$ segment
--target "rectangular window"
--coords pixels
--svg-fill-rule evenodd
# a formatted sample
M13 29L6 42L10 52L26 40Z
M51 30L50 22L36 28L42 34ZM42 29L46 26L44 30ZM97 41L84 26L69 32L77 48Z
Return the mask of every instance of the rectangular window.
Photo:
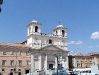
M18 53L20 56L22 53L21 49Z
M52 44L52 40L50 38L49 40L49 44Z
M6 66L5 65L6 60L2 60L2 66Z
M92 58L89 59L92 60Z
M26 51L26 55L29 55L29 51Z
M26 60L26 66L29 66L29 62L30 61Z
M22 60L19 60L18 63L19 66L22 66Z
M10 60L10 66L14 66L14 60Z
M6 54L6 50L4 50L3 49L2 54Z
M77 67L80 68L80 64L78 63L77 62Z
M11 50L10 53L11 54L13 55L14 54L14 50Z

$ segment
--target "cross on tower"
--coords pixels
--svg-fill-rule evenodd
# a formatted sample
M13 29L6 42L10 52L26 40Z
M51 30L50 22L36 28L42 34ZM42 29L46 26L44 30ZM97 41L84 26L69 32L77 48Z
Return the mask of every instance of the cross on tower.
M59 20L59 26L61 22Z

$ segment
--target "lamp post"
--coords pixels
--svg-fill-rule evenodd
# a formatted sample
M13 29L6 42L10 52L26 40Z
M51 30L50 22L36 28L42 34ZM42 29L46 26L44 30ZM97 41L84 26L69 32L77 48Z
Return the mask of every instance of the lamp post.
M54 54L54 55L57 59L57 75L58 75L58 57L59 55L58 54Z
M0 0L0 4L4 3L3 2L3 0Z
M30 75L31 75L31 62L29 63L30 67Z
M74 55L73 51L69 51L68 57L69 59L69 69L72 70L73 70L74 66L72 62L73 62ZM75 61L74 62L75 64Z

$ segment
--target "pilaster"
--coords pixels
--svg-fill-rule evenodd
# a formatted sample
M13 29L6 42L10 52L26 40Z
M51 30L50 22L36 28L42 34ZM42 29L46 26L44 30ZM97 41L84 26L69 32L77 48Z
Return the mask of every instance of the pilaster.
M44 67L46 71L47 69L47 65L48 67L47 62L47 53L45 56L45 62Z
M35 63L34 58L35 58L33 53L32 55L31 53L31 72L34 72L35 70Z

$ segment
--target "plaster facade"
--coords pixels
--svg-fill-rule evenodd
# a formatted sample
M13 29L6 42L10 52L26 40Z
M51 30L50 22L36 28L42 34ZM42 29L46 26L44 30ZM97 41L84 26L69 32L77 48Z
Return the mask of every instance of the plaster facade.
M22 44L14 44L4 43L0 43L0 72L4 75L8 75L11 71L13 74L14 75L18 75L19 71L21 74L26 74L26 70L27 71L29 72L30 68L30 64L29 64L31 60L30 54L31 54L29 50L29 46Z
M32 48L31 63L31 71L40 70L45 69L43 70L53 69L57 69L57 64L62 64L64 68L64 69L68 69L68 56L67 41L67 27L66 29L63 25L59 25L54 29L53 30L53 34L49 34L41 33L41 23L40 23L35 20L33 20L27 27L27 44ZM58 57L58 62L56 58L57 58L55 55L59 56Z

